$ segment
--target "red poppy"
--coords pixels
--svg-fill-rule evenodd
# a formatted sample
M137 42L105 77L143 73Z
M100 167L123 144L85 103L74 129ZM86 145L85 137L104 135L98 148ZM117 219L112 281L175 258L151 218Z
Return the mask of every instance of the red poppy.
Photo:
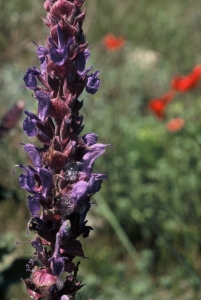
M185 76L178 76L174 78L173 79L171 83L171 87L175 90L176 90L180 92L185 92L191 89L195 88L199 81L201 76L201 65L196 65L198 66L195 66L191 73Z
M152 99L149 103L148 106L151 111L159 118L164 118L164 115L167 104L173 100L174 96L175 95L173 91L170 91L161 97L156 99Z
M115 37L115 35L111 34L107 34L103 39L103 43L106 49L112 51L116 50L120 48L125 44L125 40L124 37Z
M166 124L166 126L167 130L173 132L180 130L185 124L185 121L181 118L175 118L171 120Z

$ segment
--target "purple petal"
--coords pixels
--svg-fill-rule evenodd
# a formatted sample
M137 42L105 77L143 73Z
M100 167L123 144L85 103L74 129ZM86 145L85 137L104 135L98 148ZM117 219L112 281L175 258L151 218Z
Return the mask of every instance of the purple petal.
M42 166L42 158L39 152L38 148L31 144L26 144L24 147L24 149L28 154L31 159L36 167L41 168Z
M35 125L33 121L29 118L27 116L23 122L23 129L28 136L31 137L36 135L37 134L37 130Z
M19 183L20 187L26 190L31 193L35 193L35 185L34 174L30 172L29 173L25 175L26 174L20 174L19 179Z
M30 172L34 174L35 173L36 175L37 171L31 166L29 164L27 169L29 173Z
M106 179L108 177L107 174L93 174L93 175L95 178L95 180L104 179Z
M69 220L65 220L67 221L64 221L60 228L59 232L61 237L63 238L61 239L65 238L68 238L70 236L71 232L71 225ZM56 249L56 246L55 247Z
M31 243L34 248L39 252L42 252L43 251L43 247L40 239L38 238L36 238L32 240Z
M56 45L51 37L48 38L49 42L52 46L50 50L50 56L52 60L55 64L60 66L63 65L66 60L68 53L68 49L72 43L73 41L71 37L68 40L66 45L64 45L63 34L60 26L58 25L57 29L58 31L58 46Z
M49 112L50 104L50 98L48 94L42 91L36 91L35 94L37 99L39 103L38 104L38 115L41 120L44 121L44 119L48 116Z
M86 91L91 94L95 94L99 88L100 84L100 79L96 77L100 74L100 71L97 71L88 76L88 79L86 87Z
M29 117L25 119L23 123L23 129L27 134L27 135L31 137L31 136L35 136L37 134L37 130L35 125L37 121L41 121L40 120L36 115L31 112L29 112L26 110L23 112Z
M87 150L87 151L84 155L82 159L83 166L82 164L81 169L81 170L89 174L92 172L92 169L94 161L101 155L105 152L105 147L109 145L105 144L107 145L101 144L95 144L90 147L90 150Z
M53 274L57 275L57 276L61 274L64 270L65 265L64 260L63 258L59 257L55 258L57 257L53 257L50 259L48 260L51 261L51 267Z
M58 49L56 47L52 47L50 50L50 55L52 60L56 65L61 66L63 65L67 57L67 50L66 48Z
M102 180L103 178L107 178L107 175L105 174L93 174L88 182L88 194L93 194L99 191L101 187Z
M36 52L37 55L40 60L44 60L45 55L49 54L48 53L48 50L46 48L42 46L38 46Z
M37 85L36 75L39 75L40 73L40 71L34 67L35 68L28 68L26 73L24 77L25 78L23 78L27 88L34 90L36 89Z
M87 198L88 187L88 183L85 181L78 181L74 186L72 191L71 198L72 202L79 205L80 204L86 200Z
M90 51L87 49L85 49L85 50L79 53L76 58L75 63L76 68L79 74L82 75L83 71L84 72L86 64L87 61L90 56Z
M96 181L94 176L91 176L91 177L88 183L88 194L92 195L93 194L100 190L101 186L102 180L100 180Z
M52 175L47 169L43 168L41 168L39 172L39 175L41 179L42 185L42 194L46 199L46 197L51 195L52 188L53 186Z
M94 133L89 133L85 134L82 138L87 146L92 146L90 145L96 144L98 137L98 135Z
M39 121L41 120L33 113L26 110L23 112L29 117L31 117L29 118L33 120L31 121L36 121L34 122Z
M28 201L27 202L29 210L30 211L32 215L37 215L37 214L40 210L40 204L38 198L39 198L37 194L33 195L35 196L30 196L30 194L27 198Z
M47 66L46 59L45 60L46 56L47 54L48 56L48 49L46 49L46 48L42 46L38 46L36 52L37 55L40 61L40 65L42 74L44 74L46 71Z

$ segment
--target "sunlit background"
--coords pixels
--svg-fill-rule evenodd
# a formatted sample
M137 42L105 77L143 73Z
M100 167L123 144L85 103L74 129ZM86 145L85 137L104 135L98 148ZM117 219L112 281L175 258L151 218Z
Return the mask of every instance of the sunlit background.
M81 299L106 300L173 300L184 300L201 299L201 85L187 93L179 93L167 108L164 120L159 120L147 108L149 101L166 93L169 89L171 80L176 74L189 74L195 65L201 64L201 15L200 0L141 1L133 0L87 0L85 5L87 12L83 28L90 46L91 56L88 64L93 66L93 71L100 69L101 87L96 95L83 94L84 102L85 127L83 132L97 132L100 142L113 144L96 162L95 169L96 173L108 173L108 179L104 181L100 193L92 199L96 201L89 215L89 223L94 229L90 237L83 241L86 259L82 259L79 273L79 277L86 286L80 290ZM25 300L29 298L20 280L29 276L25 271L25 266L30 256L34 252L27 240L26 229L30 216L26 206L26 193L18 187L19 169L13 167L20 163L30 163L20 143L33 142L21 130L23 115L17 126L0 139L0 159L0 300ZM31 92L23 88L23 77L28 67L39 66L32 41L44 46L48 30L43 23L41 18L46 16L42 0L0 0L0 119L4 116L8 109L19 100L25 100L25 109L36 111L37 106ZM125 43L117 49L110 49L104 46L103 40L106 35L111 34L125 39ZM177 117L185 119L185 126L179 131L171 132L166 129L166 122ZM15 242L21 243L15 247Z

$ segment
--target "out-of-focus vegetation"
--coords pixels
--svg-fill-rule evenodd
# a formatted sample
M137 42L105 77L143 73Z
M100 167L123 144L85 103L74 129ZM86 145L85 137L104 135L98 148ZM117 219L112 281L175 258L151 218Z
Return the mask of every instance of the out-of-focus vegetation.
M100 69L101 87L96 96L84 95L85 132L93 131L99 135L99 141L113 144L96 163L95 170L99 173L107 173L109 177L104 182L100 194L95 197L97 204L92 207L90 222L94 228L94 234L84 242L85 256L91 258L81 261L80 276L87 285L80 291L82 299L107 300L142 300L174 299L183 300L200 299L201 295L201 145L201 88L187 94L179 94L167 109L167 120L177 116L185 119L186 125L181 131L174 133L167 132L163 123L155 118L147 109L147 104L151 98L160 96L168 90L171 78L178 73L182 74L189 73L195 64L201 64L201 12L198 0L141 1L133 0L124 1L112 0L86 0L87 15L84 27L92 54L88 64L95 66L93 70ZM26 224L29 218L26 206L26 194L18 188L17 175L19 171L15 168L16 177L12 175L13 166L19 163L27 163L28 159L22 150L20 143L30 141L22 131L20 126L12 130L1 140L0 155L0 223L1 235L6 234L0 243L1 272L0 283L1 299L24 300L28 298L19 278L24 276L26 258L34 251L26 241ZM26 101L26 110L36 110L36 104L29 91L20 87L24 84L22 78L28 67L39 66L34 52L35 48L31 41L43 45L47 31L40 18L45 15L42 0L1 0L0 7L1 14L0 21L0 67L0 93L1 117L12 104L21 98ZM111 53L102 46L102 37L109 32L123 36L127 41L123 48ZM12 248L16 241L22 243L16 247Z

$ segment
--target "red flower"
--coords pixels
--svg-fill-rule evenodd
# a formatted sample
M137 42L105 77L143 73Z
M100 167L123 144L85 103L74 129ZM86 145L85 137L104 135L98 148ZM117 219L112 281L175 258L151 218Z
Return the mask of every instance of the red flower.
M189 90L195 88L198 83L200 79L201 75L201 65L198 65L194 67L193 71L189 74L185 76L178 76L174 78L173 79L171 83L171 87L175 90L179 91L180 92L185 92Z
M120 48L125 44L125 40L124 37L116 37L112 34L108 34L104 36L103 43L106 49L112 51L114 51Z
M162 96L161 98L153 99L149 102L148 106L151 111L159 118L164 118L164 114L167 104L173 100L174 96L175 95L173 91L169 91L169 92Z
M175 118L171 120L166 124L166 126L167 130L173 132L180 130L185 124L185 121L181 118Z

